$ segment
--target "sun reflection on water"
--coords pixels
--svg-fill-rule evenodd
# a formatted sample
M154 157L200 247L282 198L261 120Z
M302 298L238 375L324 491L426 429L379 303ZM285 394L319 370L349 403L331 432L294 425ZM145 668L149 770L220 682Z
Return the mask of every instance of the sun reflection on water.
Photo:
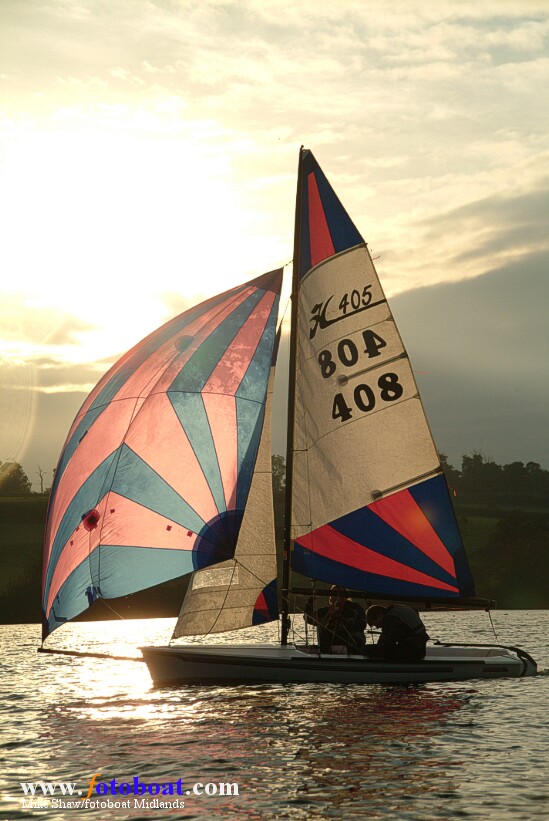
M85 787L93 773L101 773L104 780L138 777L146 781L237 782L241 790L238 799L193 801L170 817L225 821L279 817L297 820L368 817L381 818L407 817L440 821L472 813L488 798L482 785L494 782L489 794L491 817L505 817L504 811L528 804L531 818L543 817L545 788L543 769L547 746L540 733L543 722L542 694L547 691L548 677L520 681L482 682L398 687L342 685L283 685L154 687L143 662L37 654L38 626L7 626L2 629L0 695L3 706L1 722L5 740L0 747L7 761L2 779L3 810L12 818L29 818L20 811L19 782L32 780L73 781ZM139 658L139 645L167 643L172 626L171 620L73 624L56 631L48 645L79 651L89 650ZM538 641L539 647L514 635L545 662L539 651L545 641L539 614L529 620L523 616L513 622ZM442 638L453 630L453 615L431 616ZM259 640L276 640L276 626L263 631ZM211 637L207 642L234 642L235 636ZM529 788L526 792L519 773L529 771ZM149 810L142 817L161 819L159 811ZM48 821L61 821L62 816L48 815ZM104 821L103 814L92 812L92 817ZM124 817L136 821L135 811Z

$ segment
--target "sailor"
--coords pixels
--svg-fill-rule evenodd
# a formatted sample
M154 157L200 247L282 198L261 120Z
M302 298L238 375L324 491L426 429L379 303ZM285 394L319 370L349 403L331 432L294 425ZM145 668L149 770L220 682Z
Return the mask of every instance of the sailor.
M304 610L304 619L309 624L313 624L317 627L319 648L321 652L328 653L332 652L332 647L344 645L348 653L361 653L365 644L366 613L362 607L348 598L346 588L333 584L328 606L315 609L313 596L306 602Z
M418 661L424 658L426 653L426 644L429 638L424 625L416 610L408 606L400 604L387 606L375 605L368 608L366 615L367 625L381 629L381 634L376 644L365 648L363 653L369 657L395 661Z

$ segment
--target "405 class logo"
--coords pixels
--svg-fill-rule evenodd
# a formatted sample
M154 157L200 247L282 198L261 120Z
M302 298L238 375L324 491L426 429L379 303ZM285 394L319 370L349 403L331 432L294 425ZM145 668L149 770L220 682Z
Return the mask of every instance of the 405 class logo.
M331 295L324 302L318 303L311 308L310 324L310 340L314 338L318 330L324 329L335 323L386 302L384 298L373 302L372 284L368 284L359 289L355 289L342 295L336 310L335 295Z

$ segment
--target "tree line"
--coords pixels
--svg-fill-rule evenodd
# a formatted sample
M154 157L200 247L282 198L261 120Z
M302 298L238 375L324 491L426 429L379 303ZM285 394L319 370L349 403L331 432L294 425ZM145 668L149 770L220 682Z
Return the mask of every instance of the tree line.
M534 462L499 465L477 453L463 457L459 471L442 456L442 462L479 596L496 599L498 607L530 609L549 608L549 588L546 583L549 572L549 473ZM21 465L15 462L0 462L0 622L25 622L39 620L42 541L49 494L40 476L42 493L33 493L30 480ZM134 614L171 615L177 612L181 599L181 583L179 579L172 589L159 591L155 606L159 612L147 612L144 608L151 605L151 592L134 595L135 601L127 604ZM275 455L273 459L273 496L277 542L280 548L283 540L285 497L285 465L283 456Z
M18 462L12 461L0 462L0 497L26 497L32 495L32 483L22 466ZM48 493L52 489L46 486L46 474L39 465L36 471L39 481L41 494Z
M539 506L543 509L548 508L549 490L549 471L542 469L539 463L530 461L525 463L517 461L504 465L500 465L479 453L462 456L461 468L457 469L449 463L444 453L440 455L443 468L450 490L457 504L495 505L499 507L534 507ZM0 462L0 496L13 497L24 497L32 494L32 483L22 466L17 462ZM275 499L284 495L285 481L285 461L283 456L275 454L272 458L273 474L273 488ZM48 493L51 488L45 487L45 473L39 465L36 472L40 483L40 493Z
M542 469L539 463L530 461L525 464L518 461L504 465L500 465L479 453L463 456L460 471L449 464L445 455L441 454L441 460L448 485L458 505L463 504L486 505L502 509L517 508L532 508L547 509L549 505L549 471Z

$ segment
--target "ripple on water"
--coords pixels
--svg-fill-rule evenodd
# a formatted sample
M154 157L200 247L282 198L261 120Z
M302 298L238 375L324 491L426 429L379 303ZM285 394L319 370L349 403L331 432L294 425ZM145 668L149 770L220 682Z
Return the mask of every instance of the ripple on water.
M84 787L96 771L106 780L138 776L144 781L238 782L241 795L228 798L189 798L186 808L168 816L173 819L311 819L392 818L439 821L461 817L502 821L549 818L546 717L549 677L407 687L311 685L270 685L229 687L153 688L144 665L132 662L35 655L39 632L37 626L2 627L1 725L6 763L2 778L3 811L11 818L29 818L20 808L19 781L73 781ZM153 623L89 624L70 625L57 632L65 647L91 646L102 629L112 633L93 648L129 655L139 643L166 642L167 621ZM495 613L500 643L519 643L545 664L549 663L545 641L549 613ZM463 638L463 624L478 624L479 614L428 614L429 633L442 640ZM490 634L476 626L477 641L490 641ZM138 811L115 816L139 821ZM151 810L140 817L161 819L158 811ZM103 821L103 813L90 813ZM272 626L266 634L275 638Z

